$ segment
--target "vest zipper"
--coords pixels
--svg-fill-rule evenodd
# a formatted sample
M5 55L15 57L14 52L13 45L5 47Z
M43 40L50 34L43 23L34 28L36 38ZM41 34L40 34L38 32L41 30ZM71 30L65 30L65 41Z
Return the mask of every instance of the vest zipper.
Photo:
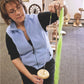
M35 51L32 43L33 53L34 55L35 53L35 57L37 64L38 68L39 66L36 56Z
M33 50L33 54L35 54L35 51L33 45L32 46Z
M35 50L32 43L31 39L30 42L29 42L33 49L33 54L35 54ZM37 65L39 67L39 64L38 64L37 58L36 58L36 55L35 55L35 59L36 59ZM30 42L31 42L31 43Z

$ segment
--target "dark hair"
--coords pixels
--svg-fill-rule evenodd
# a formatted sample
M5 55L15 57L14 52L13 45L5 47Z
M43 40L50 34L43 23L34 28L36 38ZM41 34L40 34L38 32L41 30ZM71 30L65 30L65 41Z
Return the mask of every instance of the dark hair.
M26 14L27 12L27 10L25 6L22 2L22 0L2 0L1 2L0 0L0 4L1 8L0 6L1 14L2 17L6 23L7 24L9 25L10 23L10 19L12 18L9 17L5 7L6 4L10 2L13 2L17 4L16 2L19 2L23 7L25 11Z

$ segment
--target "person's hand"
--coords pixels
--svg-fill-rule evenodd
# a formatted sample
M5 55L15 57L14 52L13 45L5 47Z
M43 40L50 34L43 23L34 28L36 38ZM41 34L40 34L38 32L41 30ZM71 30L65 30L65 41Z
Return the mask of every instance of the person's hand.
M48 7L49 11L53 13L57 13L57 17L58 15L59 17L60 11L62 8L63 6L64 8L64 1L62 0L57 0L52 2L51 2Z
M31 81L35 84L43 84L43 79L42 79L36 75L32 75Z
M62 0L58 0L54 1L50 3L48 8L50 12L51 12L55 13L57 9L58 10L62 10L61 9L64 5L64 1Z
M66 5L65 5L63 0L57 0L55 1L54 1L50 3L48 8L50 12L55 13L57 13L58 18L59 17L61 8L63 7L64 9L64 16L68 15L67 14L67 9Z

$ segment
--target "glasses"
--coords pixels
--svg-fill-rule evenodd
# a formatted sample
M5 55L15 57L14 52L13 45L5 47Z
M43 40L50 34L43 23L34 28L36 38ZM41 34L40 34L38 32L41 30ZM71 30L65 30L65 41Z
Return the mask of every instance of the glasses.
M7 12L11 15L13 15L17 12L15 11L20 11L21 9L21 4L17 4L16 6L16 10L12 9L10 9L10 12Z

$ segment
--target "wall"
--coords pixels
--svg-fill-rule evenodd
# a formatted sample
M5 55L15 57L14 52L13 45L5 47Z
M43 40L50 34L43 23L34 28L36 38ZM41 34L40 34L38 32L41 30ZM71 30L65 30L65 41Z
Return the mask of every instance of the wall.
M82 0L83 4L82 6L84 10L84 1L84 0ZM84 11L83 10L82 16L84 20Z
M5 23L1 16L1 11L0 14L0 23Z
M84 0L65 0L68 10L69 14L70 14L71 18L74 18L74 14L81 11L78 10L80 9L78 8L83 8L83 2ZM84 12L82 12L82 19L84 19Z
M48 11L48 7L49 3L50 3L54 0L45 0L45 10L43 11Z

